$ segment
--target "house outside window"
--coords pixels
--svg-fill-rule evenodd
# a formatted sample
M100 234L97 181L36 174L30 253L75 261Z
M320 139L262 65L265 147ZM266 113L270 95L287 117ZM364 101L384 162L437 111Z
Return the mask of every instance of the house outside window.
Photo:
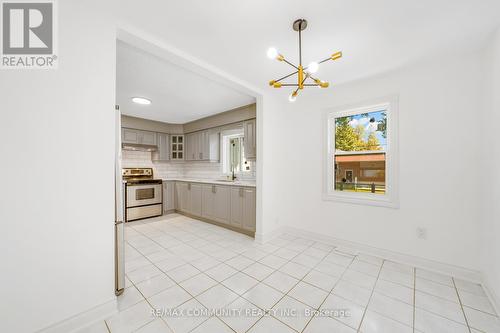
M398 206L397 180L398 176L397 159L398 144L397 139L397 98L393 97L378 103L371 103L328 111L326 120L327 148L325 168L324 199L363 204L394 207Z

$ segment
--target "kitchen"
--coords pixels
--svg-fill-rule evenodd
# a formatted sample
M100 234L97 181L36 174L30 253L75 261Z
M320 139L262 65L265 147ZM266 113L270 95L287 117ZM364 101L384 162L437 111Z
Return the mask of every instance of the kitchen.
M117 106L120 116L120 147L117 152L121 173L116 180L123 182L123 219L127 224L137 220L142 223L176 213L254 237L256 226L256 105L255 98L190 70L121 41L117 41Z
M255 163L256 157L255 128L255 104L247 106L181 125L174 125L122 115L122 165L123 175L126 182L126 222L177 212L253 236L255 231ZM209 124L218 126L208 128ZM236 119L242 119L237 122L231 122Z

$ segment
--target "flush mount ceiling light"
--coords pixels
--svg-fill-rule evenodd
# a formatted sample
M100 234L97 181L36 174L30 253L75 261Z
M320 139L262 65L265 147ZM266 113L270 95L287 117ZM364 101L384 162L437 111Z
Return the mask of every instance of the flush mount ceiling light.
M314 86L322 88L327 88L330 84L317 78L312 75L317 72L320 64L330 60L336 60L342 57L342 52L336 52L329 57L319 62L312 62L306 67L302 66L301 32L307 27L307 21L304 19L299 19L293 22L293 30L298 31L299 43L299 65L297 66L290 62L273 47L268 49L267 54L269 58L284 62L293 67L295 71L279 79L270 81L269 85L275 88L288 87L296 87L289 97L289 102L294 102L298 94L298 91L307 86ZM294 75L297 74L297 83L282 83L281 81ZM306 83L306 79L309 79L315 83Z
M151 104L151 100L148 99L143 97L133 97L132 100L135 103L143 105L149 105Z

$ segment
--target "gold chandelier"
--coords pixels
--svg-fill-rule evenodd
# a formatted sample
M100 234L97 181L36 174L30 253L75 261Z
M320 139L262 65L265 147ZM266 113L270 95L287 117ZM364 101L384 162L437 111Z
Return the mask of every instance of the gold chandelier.
M275 88L288 87L296 87L289 97L290 102L295 102L299 90L301 90L305 87L314 86L322 88L327 88L330 84L317 78L312 75L317 72L320 64L330 60L336 60L342 57L342 52L333 53L330 57L318 62L312 62L307 66L303 68L302 63L301 31L303 31L307 26L307 21L304 19L299 19L293 22L293 29L298 32L299 40L299 65L297 66L290 62L273 47L268 49L267 54L269 58L284 62L293 67L295 71L279 79L269 81L269 85ZM294 75L297 74L297 83L282 83L281 81ZM312 80L315 83L305 83L308 79Z

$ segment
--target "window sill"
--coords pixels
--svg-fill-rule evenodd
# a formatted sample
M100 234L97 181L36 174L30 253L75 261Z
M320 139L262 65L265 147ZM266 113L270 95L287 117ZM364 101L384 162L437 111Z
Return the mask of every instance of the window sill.
M323 201L334 201L344 203L348 203L362 205L384 207L392 208L396 209L399 208L399 204L398 200L387 195L381 195L373 194L365 193L367 194L359 193L342 193L331 192L327 193L323 193Z

